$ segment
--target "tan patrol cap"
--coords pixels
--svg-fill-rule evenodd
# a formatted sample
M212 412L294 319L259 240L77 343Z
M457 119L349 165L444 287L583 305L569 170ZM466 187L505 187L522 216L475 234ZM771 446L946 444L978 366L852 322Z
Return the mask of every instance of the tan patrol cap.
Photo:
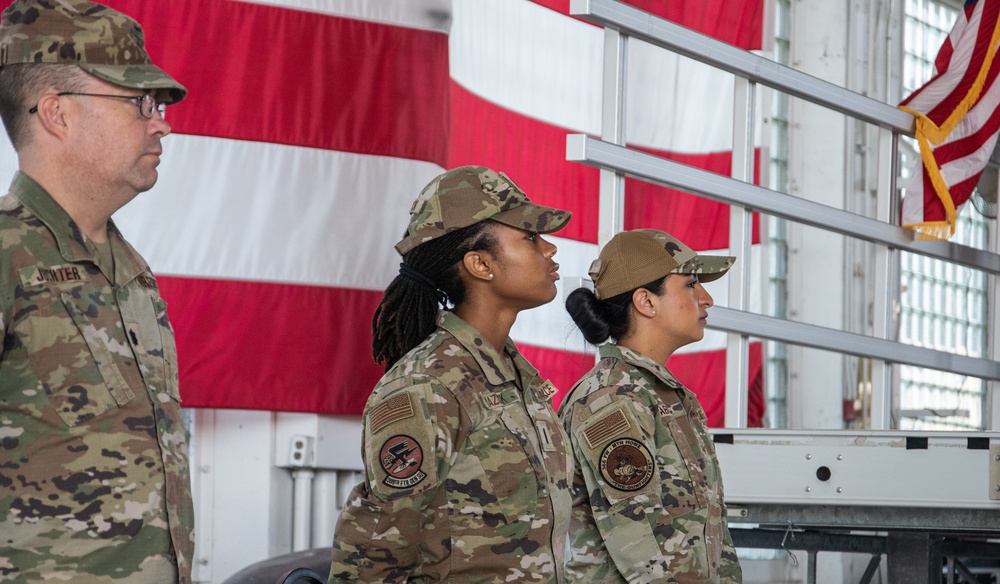
M25 63L51 63L74 64L98 78L119 86L144 90L156 90L156 101L166 104L172 104L184 99L187 89L157 66L152 64L144 47L144 36L141 26L131 17L103 5L83 0L15 0L0 16L0 68L8 64Z
M635 289L673 273L686 274L698 274L700 282L710 282L723 276L737 259L731 256L701 256L675 238L662 231L650 229L639 229L617 233L602 249L598 259L591 264L589 273L595 284L595 295L601 301Z

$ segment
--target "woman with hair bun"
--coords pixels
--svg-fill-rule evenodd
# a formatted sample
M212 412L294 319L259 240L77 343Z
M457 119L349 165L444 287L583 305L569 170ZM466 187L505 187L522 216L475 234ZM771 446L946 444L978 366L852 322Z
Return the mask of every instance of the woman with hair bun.
M429 183L412 206L409 227L395 249L403 256L399 274L389 285L373 318L373 356L387 371L369 397L363 416L363 452L366 480L353 489L337 524L329 582L470 582L493 583L514 582L561 583L569 522L572 461L565 435L550 403L556 389L527 362L507 335L519 312L553 301L559 277L555 246L541 236L563 228L571 213L534 204L507 176L484 167L466 166L447 171Z
M663 231L643 229L618 233L604 248L589 269L595 289L578 288L567 297L566 308L588 342L599 346L600 361L570 390L559 412L577 462L573 488L573 508L567 576L573 582L599 583L740 583L743 576L728 529L721 474L703 409L694 394L680 383L663 364L678 348L702 339L712 298L701 284L722 277L736 258L700 255Z

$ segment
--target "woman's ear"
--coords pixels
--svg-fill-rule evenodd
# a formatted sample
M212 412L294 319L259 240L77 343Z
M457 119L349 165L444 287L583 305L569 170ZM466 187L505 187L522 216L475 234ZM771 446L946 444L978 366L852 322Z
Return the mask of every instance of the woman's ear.
M656 315L655 305L652 293L644 288L637 288L632 295L632 304L635 310L640 314L647 317L652 317Z
M485 281L491 281L494 277L492 266L495 260L488 252L479 250L467 252L463 258L462 265L463 269L473 278Z

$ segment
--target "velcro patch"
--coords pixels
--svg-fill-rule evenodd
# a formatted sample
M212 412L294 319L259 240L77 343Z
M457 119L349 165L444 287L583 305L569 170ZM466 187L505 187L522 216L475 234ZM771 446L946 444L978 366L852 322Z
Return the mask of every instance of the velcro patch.
M584 431L584 435L592 449L597 447L611 438L628 431L633 427L631 423L622 410L618 409L605 416L601 419L594 422Z
M70 283L83 281L87 279L87 275L85 270L81 266L72 264L57 265L41 267L35 266L20 268L19 273L20 279L23 287L29 287L41 285L48 283Z
M374 408L369 415L369 422L372 434L376 433L390 424L414 416L414 411L409 393L404 392L386 400Z
M549 399L557 392L557 388L552 384L550 380L545 380L537 389L538 395L543 399Z
M136 278L137 283L143 288L156 290L157 288L156 280L153 277L145 275L141 275Z
M480 399L484 406L490 409L494 409L502 407L505 403L502 394L498 392L492 393L480 393L479 395Z
M391 437L383 443L379 456L380 463L387 476L382 482L386 485L397 489L410 488L420 483L428 475L421 470L423 460L423 450L419 442L410 436L399 434Z
M617 490L629 492L640 490L648 484L652 478L655 470L655 464L649 451L643 443L635 439L626 437L614 441L607 445L600 456L599 467L602 476L609 485Z

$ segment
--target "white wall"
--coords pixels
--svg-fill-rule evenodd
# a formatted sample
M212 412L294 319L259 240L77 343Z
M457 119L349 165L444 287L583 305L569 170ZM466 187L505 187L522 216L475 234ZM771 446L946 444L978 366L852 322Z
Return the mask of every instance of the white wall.
M331 546L339 506L360 477L360 418L255 411L198 409L192 412L191 460L196 519L196 556L193 579L197 583L218 584L249 565L276 556L313 547ZM292 474L298 469L312 475L311 485L302 485L309 494L296 500ZM306 447L294 450L304 456L300 461L292 460L293 447L295 442L304 442Z

